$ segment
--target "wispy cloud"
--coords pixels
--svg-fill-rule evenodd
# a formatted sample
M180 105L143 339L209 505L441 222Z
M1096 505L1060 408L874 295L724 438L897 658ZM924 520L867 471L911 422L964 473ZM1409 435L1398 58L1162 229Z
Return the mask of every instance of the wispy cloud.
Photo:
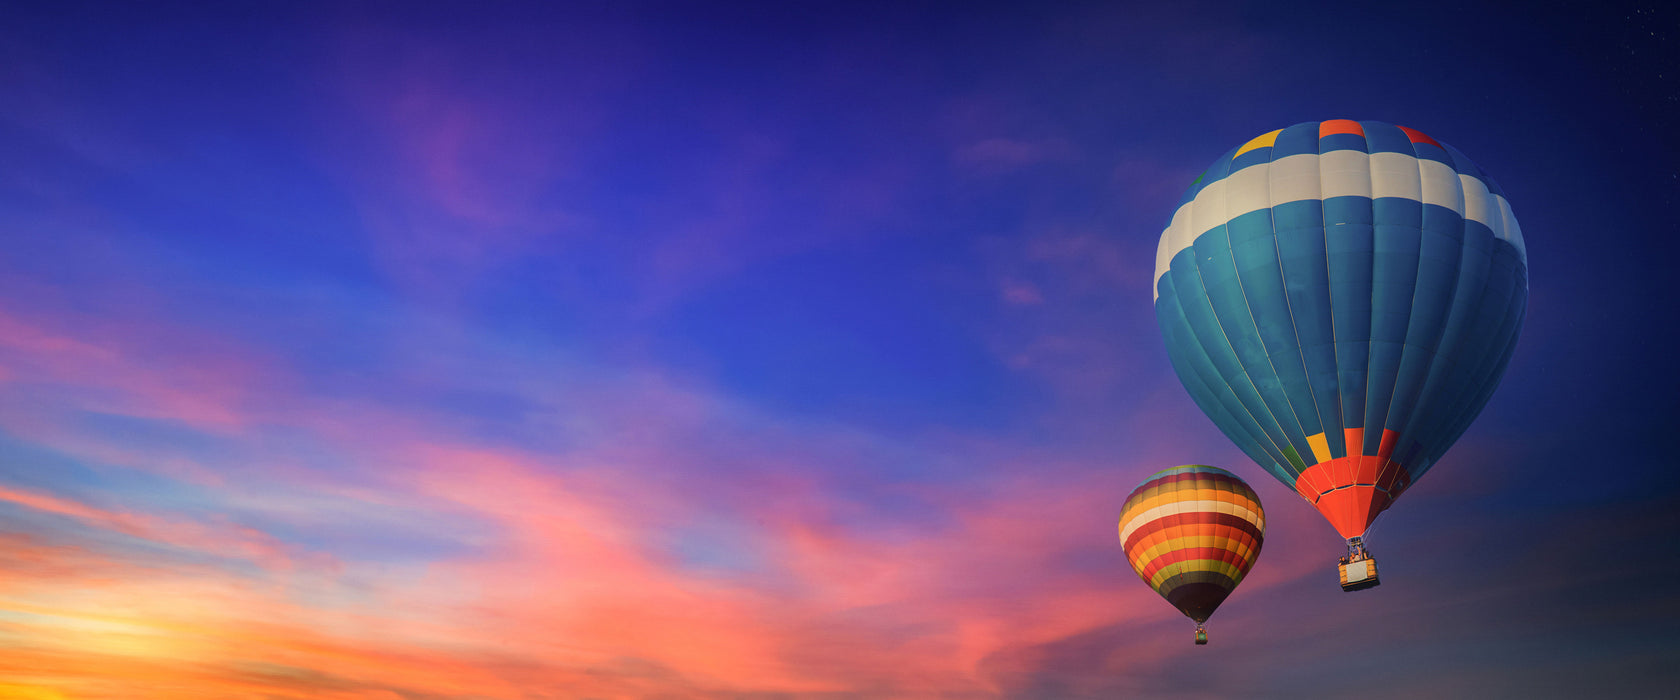
M1614 409L1627 386L1661 386L1629 342L1626 363L1591 362L1645 307L1588 293L1543 313L1517 362L1592 371L1522 387L1605 425L1530 435L1559 414L1544 401L1483 420L1373 531L1385 586L1350 596L1334 584L1341 540L1299 496L1249 463L1192 404L1168 366L1149 303L1156 238L1183 188L1213 151L1321 103L1278 75L1347 76L1344 102L1426 98L1463 112L1462 84L1416 79L1445 63L1332 64L1326 45L1318 17L1253 17L1197 3L1150 9L948 13L712 10L674 17L640 8L417 7L386 17L355 8L223 13L22 11L0 37L0 525L0 696L62 700L689 698L914 698L1303 697L1358 689L1374 696L1643 694L1672 677L1672 560L1648 551L1679 513L1661 478L1660 410ZM1193 647L1188 622L1133 575L1115 538L1120 501L1148 473L1183 462L1228 466L1250 480L1268 507L1268 544L1254 571L1212 620L1213 644ZM1496 129L1515 153L1536 134L1604 132L1529 111ZM1507 96L1522 80L1482 81L1476 95ZM1602 160L1558 172L1640 172ZM1619 467L1559 457L1600 450Z
M243 423L245 410L255 398L258 387L277 379L255 349L233 347L220 336L205 334L179 324L112 319L70 311L51 318L30 318L0 307L0 359L11 382L24 385L52 384L78 387L89 407L142 417L165 417L207 430L236 430Z
M958 147L952 157L957 164L983 174L997 174L1047 162L1066 158L1071 155L1071 147L1061 140L1028 140L1000 137L989 137Z
M191 485L225 510L190 516L107 507L29 489L6 488L0 500L35 515L9 521L17 554L3 593L15 633L13 678L77 697L102 697L100 687L173 687L178 698L261 691L283 697L358 697L381 692L440 697L516 697L533 684L579 694L883 693L908 697L1001 692L994 667L999 654L1129 620L1165 619L1172 613L1105 549L1110 522L1085 518L1115 509L1135 471L1057 467L1050 482L1020 479L947 491L858 476L880 472L845 455L856 438L845 427L795 426L718 397L624 374L621 380L570 385L592 408L571 450L531 450L479 442L441 427L441 417L372 402L343 421L322 421L318 412L333 401L294 385L262 383L268 400L240 411L242 430L222 434L248 454L289 459L265 446L278 426L322 446L329 462L364 463L337 474L313 464ZM26 361L36 352L69 349L55 383L105 386L134 352L127 335L89 342L92 326L52 333L35 324L9 347ZM355 557L349 543L305 535L310 515L348 524L391 521L451 547L405 559ZM941 517L866 527L848 515L881 493L909 499ZM42 419L30 435L48 448L100 456L103 435L71 432ZM704 521L725 534L712 553L745 564L726 569L694 562L689 551ZM191 406L164 405L137 417L217 433L225 424L201 420ZM140 542L47 536L38 517L60 518ZM155 559L136 571L136 547L165 546L184 554L176 563ZM551 372L521 389L482 377L461 381L541 394L562 378ZM77 570L105 584L66 588L61 577ZM72 669L101 668L104 686ZM255 568L213 565L218 558L247 562ZM732 437L728 446L706 437L718 431ZM840 448L826 457L806 445ZM115 385L144 397L145 386Z

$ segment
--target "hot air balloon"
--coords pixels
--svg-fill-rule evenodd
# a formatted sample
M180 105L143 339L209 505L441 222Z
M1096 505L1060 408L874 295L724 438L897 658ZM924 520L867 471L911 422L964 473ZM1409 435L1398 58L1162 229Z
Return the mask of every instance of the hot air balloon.
M1334 120L1301 124L1266 133L1226 153L1192 183L1160 238L1155 269L1155 310L1175 372L1196 404L1250 458L1312 503L1349 543L1341 565L1344 589L1369 588L1378 580L1363 538L1374 519L1442 457L1487 403L1513 352L1527 305L1527 272L1524 239L1501 188L1461 152L1414 129L1370 121Z
M1131 565L1144 582L1196 623L1196 644L1206 644L1205 622L1248 573L1260 553L1265 527L1264 514L1258 496L1243 480L1224 470L1209 466L1189 465L1163 470L1149 477L1129 495L1122 510L1119 525L1120 539Z

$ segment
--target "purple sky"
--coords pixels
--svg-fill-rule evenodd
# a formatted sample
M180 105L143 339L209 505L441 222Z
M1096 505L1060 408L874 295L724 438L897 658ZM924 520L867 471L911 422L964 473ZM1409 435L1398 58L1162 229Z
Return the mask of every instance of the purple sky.
M586 12L537 5L283 4L260 11L50 4L0 11L0 696L30 698L1075 698L1154 697L1655 697L1680 686L1680 567L1663 545L1680 525L1680 462L1668 439L1680 414L1672 261L1680 258L1680 15L1640 5L1512 11L1436 4L1372 8L1183 2L1146 10L1103 4L983 9L973 5L645 4ZM1532 300L1506 380L1471 431L1371 531L1384 585L1353 595L1335 585L1340 539L1309 505L1241 455L1192 404L1170 369L1149 302L1156 240L1182 190L1219 154L1265 131L1332 117L1403 123L1463 150L1503 185L1528 241ZM1141 478L1184 462L1221 466L1250 481L1268 507L1267 545L1254 571L1209 623L1211 645L1191 646L1191 625L1132 574L1115 534L1120 505Z

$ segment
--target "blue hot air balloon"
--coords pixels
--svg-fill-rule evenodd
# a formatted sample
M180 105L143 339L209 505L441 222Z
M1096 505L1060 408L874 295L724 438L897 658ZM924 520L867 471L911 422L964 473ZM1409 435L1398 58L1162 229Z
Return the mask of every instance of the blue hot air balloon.
M1155 309L1173 367L1194 401L1248 456L1315 506L1349 543L1342 583L1350 590L1376 585L1375 569L1362 540L1373 520L1445 453L1485 406L1507 366L1524 317L1528 287L1525 245L1510 206L1498 185L1459 151L1413 129L1372 121L1333 120L1300 124L1261 135L1223 155L1191 184L1160 239L1155 270Z

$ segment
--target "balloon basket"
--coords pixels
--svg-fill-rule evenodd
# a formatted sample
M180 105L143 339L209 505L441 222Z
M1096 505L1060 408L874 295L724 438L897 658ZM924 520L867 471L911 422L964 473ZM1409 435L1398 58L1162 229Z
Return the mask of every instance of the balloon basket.
M1368 589L1380 585L1376 562L1364 548L1362 538L1355 537L1348 540L1349 554L1339 560L1340 585L1344 591L1350 592Z
M1207 645L1207 634L1205 629L1200 626L1199 625L1195 633L1195 645Z

